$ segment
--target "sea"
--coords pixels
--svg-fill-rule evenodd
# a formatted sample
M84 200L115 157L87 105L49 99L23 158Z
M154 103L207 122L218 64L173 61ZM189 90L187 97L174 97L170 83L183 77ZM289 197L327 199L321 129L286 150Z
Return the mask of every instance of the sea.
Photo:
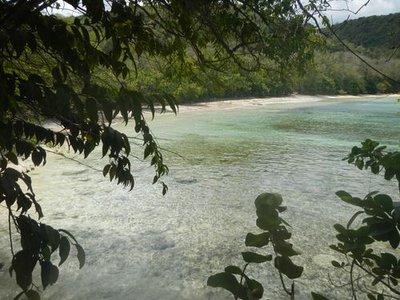
M243 243L248 232L256 234L262 232L257 228L254 201L257 195L266 192L281 193L287 210L280 216L291 225L292 243L301 254L293 258L295 263L304 267L303 277L295 280L296 299L311 299L310 292L314 291L333 299L349 299L348 275L332 267L331 261L345 259L328 247L335 242L335 223L345 224L358 209L341 201L334 193L339 190L345 190L355 196L362 197L374 190L391 195L396 202L400 199L397 183L384 180L383 175L374 175L368 170L359 170L344 159L352 149L367 138L378 141L390 151L399 151L400 123L400 104L395 97L380 96L354 99L322 98L317 101L286 103L269 103L267 99L246 106L246 100L233 100L241 104L221 109L198 105L193 109L183 109L176 115L172 113L158 114L148 122L169 167L169 175L162 178L169 188L167 194L163 197L161 184L152 184L154 172L149 159L144 161L140 138L135 132L133 123L118 122L114 127L128 134L133 150L131 157L135 186L132 192L103 177L102 170L108 158L101 158L101 148L86 159L64 149L54 149L48 154L47 165L30 170L35 192L45 215L40 221L73 233L86 252L86 265L80 270L75 250L71 249L70 258L61 266L58 282L46 288L42 295L42 299L91 299L202 300L233 299L232 295L223 289L207 287L207 277L222 271L229 265L245 266L240 252L254 250L261 254L271 254L272 248L250 249ZM0 299L12 299L19 291L14 278L9 276L10 254L7 219L4 206L0 223L0 261L5 265L0 271ZM247 274L264 285L264 299L288 299L280 284L279 275L271 262L247 267ZM40 272L34 273L34 283L41 289ZM58 255L56 251L52 256L58 263ZM18 247L16 231L14 247Z

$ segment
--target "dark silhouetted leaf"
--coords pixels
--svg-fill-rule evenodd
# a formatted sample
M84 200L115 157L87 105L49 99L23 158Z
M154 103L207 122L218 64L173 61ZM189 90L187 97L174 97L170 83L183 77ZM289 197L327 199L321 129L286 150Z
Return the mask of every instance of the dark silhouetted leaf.
M314 292L311 292L312 298L314 300L329 300L329 299L322 295Z
M64 236L62 236L60 240L59 250L59 254L60 258L59 266L63 263L64 263L67 258L68 258L70 251L70 243L68 239Z
M246 246L253 247L262 247L268 245L270 236L270 233L266 232L256 235L252 234L253 233L248 233L246 237L245 244Z
M82 268L84 266L85 262L85 252L83 248L78 244L75 244L75 246L77 250L77 256L79 263L79 268Z
M262 285L257 281L253 279L250 279L246 277L247 293L249 297L249 300L254 300L261 299L263 295L264 291L264 289Z
M281 205L283 200L281 195L277 193L262 193L256 198L255 203L256 208L259 209L263 208L265 206L270 206L274 208L276 208Z
M28 299L29 300L40 300L40 296L39 293L33 290L28 290L25 294Z
M295 251L293 248L292 244L289 243L283 240L278 240L274 242L276 243L275 244L274 248L276 252L284 256L294 256L299 254L299 252Z
M275 216L276 217L271 216L269 217L261 217L257 218L256 223L256 224L260 229L265 230L272 230L276 229L279 225L280 224L280 220L279 217Z
M235 296L241 299L243 299L247 300L248 298L246 294L245 288L241 285L240 285L235 276L229 273L223 272L224 273L220 273L210 276L207 281L207 285L213 287L219 287L223 288L228 291L229 291Z
M95 99L91 97L89 97L86 102L86 107L85 107L90 120L95 123L97 123L98 119L98 112L97 103Z
M41 277L42 281L43 289L46 289L47 286L50 285L54 284L57 280L59 275L59 271L57 267L52 264L52 263L48 261L43 261L45 262L41 262Z
M242 256L245 262L250 263L261 263L272 260L272 255L268 255L266 256L251 252L242 252Z
M11 268L15 271L17 284L24 290L28 289L32 282L32 273L37 261L36 257L33 257L31 252L23 250L16 253L13 258Z
M288 278L293 279L300 277L303 271L303 267L295 265L288 256L279 256L275 258L275 266L281 273L285 274Z
M225 272L233 274L240 275L242 274L242 270L239 267L235 266L229 266L225 268Z

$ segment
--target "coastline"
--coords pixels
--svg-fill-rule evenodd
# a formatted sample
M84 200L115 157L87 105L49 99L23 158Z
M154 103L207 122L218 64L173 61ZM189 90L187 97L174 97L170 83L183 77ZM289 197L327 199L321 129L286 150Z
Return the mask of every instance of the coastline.
M292 105L310 103L339 101L337 102L358 101L362 101L366 99L383 99L394 98L392 99L400 98L400 94L360 95L316 95L314 96L293 94L295 95L278 97L252 98L219 99L201 102L180 104L178 113L182 113L194 111L211 110L224 110L240 108L255 108L264 106L285 104ZM169 108L167 111L170 112Z

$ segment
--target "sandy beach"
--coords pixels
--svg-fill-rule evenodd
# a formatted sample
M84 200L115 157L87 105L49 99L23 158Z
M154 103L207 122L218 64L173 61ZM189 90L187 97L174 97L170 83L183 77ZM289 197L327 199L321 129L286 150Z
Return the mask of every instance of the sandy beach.
M320 102L331 102L336 100L340 102L351 101L362 101L366 99L383 99L392 98L396 99L400 97L400 94L385 94L381 95L340 95L336 96L320 95L313 96L305 95L293 95L281 97L252 98L240 99L225 99L194 103L187 103L179 105L179 112L182 113L207 109L208 110L223 110L241 108L256 108L261 106L286 104L291 105Z

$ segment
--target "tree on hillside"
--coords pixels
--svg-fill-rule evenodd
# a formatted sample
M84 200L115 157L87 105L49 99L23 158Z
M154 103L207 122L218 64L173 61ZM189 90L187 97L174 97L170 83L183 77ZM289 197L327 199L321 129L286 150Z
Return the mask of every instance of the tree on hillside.
M39 299L39 294L32 275L35 268L39 268L43 289L57 281L60 269L54 264L54 256L60 265L69 257L71 244L76 247L81 268L86 261L82 247L70 232L62 229L56 229L39 221L43 213L34 193L33 184L27 173L15 169L22 159L31 158L34 166L46 164L46 148L42 146L66 146L72 151L86 157L97 147L102 147L102 155L107 158L103 172L104 176L132 189L135 181L131 172L131 149L127 135L112 128L112 123L119 113L127 125L132 117L134 131L142 136L144 158L148 158L155 169L154 183L160 182L165 193L167 188L160 178L169 172L158 144L152 135L143 114L145 107L155 114L155 105L161 105L163 112L168 105L175 113L178 106L169 94L145 94L127 88L126 79L129 73L137 71L138 62L143 56L177 60L184 64L187 56L195 58L200 65L217 69L230 60L244 70L254 70L263 66L263 62L273 63L278 69L301 68L312 56L313 45L316 39L314 28L308 25L311 13L305 13L296 0L265 1L245 0L234 1L226 0L160 0L156 1L50 0L0 0L0 202L5 208L8 216L10 247L13 258L9 270L22 291L17 297L24 295L30 299ZM61 18L54 15L55 9L67 3L80 13L78 17ZM56 120L60 130L48 129L44 124L47 119ZM99 70L111 76L105 81L98 77ZM13 243L17 235L21 244Z

